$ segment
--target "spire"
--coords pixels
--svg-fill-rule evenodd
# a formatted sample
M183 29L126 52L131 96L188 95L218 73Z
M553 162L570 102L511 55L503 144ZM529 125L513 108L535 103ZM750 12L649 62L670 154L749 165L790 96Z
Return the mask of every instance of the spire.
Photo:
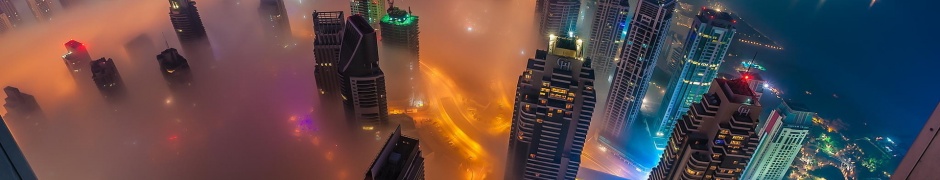
M165 42L167 49L171 48L170 47L170 46L167 39L166 38L164 33L162 31L161 34Z
M746 72L748 72L749 73L754 65L756 58L756 57L758 53L755 50L755 53L751 60L750 59L750 63L747 68Z

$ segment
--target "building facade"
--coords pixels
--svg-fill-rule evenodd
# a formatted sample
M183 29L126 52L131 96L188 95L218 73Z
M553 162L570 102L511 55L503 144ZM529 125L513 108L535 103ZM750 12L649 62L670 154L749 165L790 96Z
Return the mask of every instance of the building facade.
M59 0L60 4L63 8L64 9L69 9L79 5L85 3L86 0Z
M938 137L940 130L940 105L934 111L930 118L928 119L907 153L898 166L891 178L893 180L908 180L931 179L936 179L937 175L936 169L940 169L940 143L934 144L934 142L940 142Z
M170 4L170 9L169 16L175 32L183 49L188 56L198 61L208 61L213 60L211 46L205 28L197 9L195 1L187 0L169 0Z
M102 58L91 62L90 68L93 81L104 98L109 101L115 101L121 99L126 93L125 85L119 72L113 60Z
M350 11L352 15L358 14L364 17L369 23L371 27L379 27L379 23L381 18L385 16L386 10L385 6L386 0L350 0L350 5L351 11Z
M740 179L785 179L788 170L803 146L803 143L809 133L815 113L811 112L804 106L800 104L784 101L774 110L766 120L765 126L758 130L761 139L755 154L752 158L751 162Z
M343 35L345 24L345 17L342 11L334 11L332 12L313 12L313 18L315 38L314 43L314 56L316 61L315 70L315 77L320 99L324 104L330 104L339 103L342 98L340 93L341 81L338 70L340 51L343 40Z
M12 117L21 120L25 120L35 118L41 118L43 114L41 109L37 101L34 96L21 92L18 88L7 86L3 90L7 97L4 99L6 103L2 106L6 109L7 113L5 116L9 118Z
M167 84L171 90L178 91L186 90L188 88L192 86L193 75L188 62L175 48L170 48L161 52L161 54L157 55L157 61L160 67L161 72Z
M675 0L640 0L636 8L635 14L629 25L629 30L620 52L619 57L608 97L604 114L605 128L602 133L612 139L622 139L621 134L624 130L628 130L637 117L651 77L660 49L668 31L672 15L676 4Z
M258 9L265 34L270 40L274 41L277 46L286 46L293 44L292 39L292 34L287 11L283 0L261 0Z
M26 0L34 16L38 22L43 22L50 21L53 13L51 8L53 7L52 2L51 0Z
M347 20L340 54L339 73L342 80L342 84L341 88L346 117L349 121L362 126L363 129L371 129L378 125L386 124L388 120L388 109L385 85L385 76L378 64L379 60L376 32L369 24L365 17L357 14L349 17Z
M407 137L402 135L400 125L390 137L366 173L365 180L424 180L424 158L420 149L419 140Z
M389 8L386 14L381 20L381 39L384 49L383 70L386 72L395 72L395 74L402 74L402 76L398 76L388 79L391 84L397 85L388 91L394 97L403 97L393 99L393 101L398 101L402 100L406 101L409 107L416 107L423 104L422 96L419 90L420 81L419 42L419 35L418 16L413 15L410 11L406 11L393 6Z
M87 47L83 44L75 40L71 40L64 44L68 52L64 55L62 57L65 64L73 78L74 78L79 86L86 86L91 81L87 81L91 75L91 71L89 69L92 59L88 51Z
M573 33L577 32L576 27L580 12L581 0L541 0L537 6L544 9L537 10L537 15L536 19L538 23L539 31L539 36L542 39L546 39L549 35L566 36L573 37Z
M594 86L594 74L590 60L582 58L582 40L551 36L548 50L538 50L535 57L528 60L527 68L518 79L509 142L505 179L575 179L581 162L581 155L596 101Z
M610 74L615 67L614 62L620 47L626 34L625 29L629 21L629 0L601 0L598 1L591 27L591 31L590 40L587 44L587 52L586 56L592 60L597 77L605 81L609 78Z
M680 64L680 70L669 83L666 89L667 93L662 104L664 110L664 114L655 132L656 145L660 148L664 147L670 131L678 117L684 112L688 111L690 105L700 100L703 93L707 92L713 79L717 76L718 70L723 62L736 30L734 26L735 22L730 14L726 12L720 12L710 9L703 8L696 17L686 37L683 60Z
M14 0L0 0L0 13L3 13L6 17L11 25L12 29L22 24L23 22L22 18L19 14L14 3L12 1Z
M0 179L19 180L36 180L38 179L29 164L22 151L17 144L17 143L6 122L0 117L0 153L3 153L3 156L0 156Z
M715 79L711 84L709 91L704 95L699 103L694 103L690 109L677 122L658 164L651 172L648 179L652 180L691 179L739 179L743 171L747 166L759 143L759 137L756 131L759 116L762 109L752 90L748 88L746 80L740 79L733 80Z
M14 27L11 20L9 18L5 13L5 12L0 11L0 33L11 31Z

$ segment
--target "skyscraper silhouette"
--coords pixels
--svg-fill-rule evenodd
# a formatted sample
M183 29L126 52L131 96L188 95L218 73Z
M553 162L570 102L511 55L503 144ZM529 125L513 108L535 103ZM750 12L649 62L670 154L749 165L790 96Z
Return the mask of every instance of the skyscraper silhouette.
M341 89L343 102L345 109L346 118L355 123L363 126L364 129L387 123L388 119L388 113L387 100L385 86L385 75L378 65L379 59L376 32L369 24L367 20L359 14L351 16L347 19L340 56L339 69L339 73L342 80L342 84Z

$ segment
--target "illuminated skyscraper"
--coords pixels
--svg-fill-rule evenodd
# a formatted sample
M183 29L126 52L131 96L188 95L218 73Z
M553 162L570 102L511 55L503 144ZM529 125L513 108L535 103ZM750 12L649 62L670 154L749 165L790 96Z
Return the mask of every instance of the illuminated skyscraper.
M347 20L340 54L339 73L342 80L342 84L341 89L343 102L347 119L360 125L365 129L386 123L388 120L388 111L385 82L385 75L378 65L379 61L376 31L369 24L365 17L357 14L349 17Z
M352 15L358 14L362 16L367 20L371 27L378 27L381 18L385 16L386 10L385 6L386 0L350 0L350 6Z
M4 153L0 158L0 179L17 180L36 180L38 179L29 164L22 151L17 144L15 139L5 121L0 117L0 153Z
M671 18L676 4L675 0L640 0L636 8L636 12L629 26L629 30L620 52L619 59L609 93L604 114L606 123L603 133L613 139L623 139L620 134L629 128L637 118L644 97L657 59L671 22Z
M335 11L333 12L313 12L313 19L315 35L314 46L314 54L316 62L315 71L315 77L317 86L321 101L327 104L337 103L342 99L340 88L342 83L338 70L340 51L343 40L343 35L345 24L345 17L342 11Z
M83 44L74 40L71 40L64 44L68 52L64 55L62 57L67 67L71 73L70 74L76 79L80 86L86 85L83 83L90 83L87 78L91 76L91 72L87 69L90 67L89 64L92 60L92 59L88 51L87 47Z
M402 135L400 125L390 137L366 173L365 180L424 180L424 159L417 139L410 138Z
M0 13L4 14L8 20L11 25L10 27L14 28L22 24L22 19L19 14L14 3L10 0L0 0Z
M177 50L173 48L170 48L165 50L156 56L159 65L164 78L170 89L177 91L183 90L191 86L193 77L187 60L183 56L179 54Z
M417 81L420 79L419 65L419 37L418 16L414 16L410 11L406 11L393 6L388 9L387 13L381 20L381 40L385 49L383 56L383 64L385 72L394 72L402 75L388 79L390 84L396 84L397 89L391 89L389 90L393 97L407 97L408 106L414 107L418 106L422 103ZM394 99L396 101L401 99Z
M597 9L595 9L594 18L591 28L590 40L587 44L587 57L593 60L593 68L600 79L606 81L610 75L610 72L615 68L613 63L625 35L625 27L629 20L629 0L601 0L597 2Z
M259 13L267 37L277 42L278 46L285 46L293 43L289 20L285 5L283 0L260 0Z
M505 179L575 179L581 162L581 155L596 101L594 86L594 72L591 68L591 61L582 57L582 40L550 36L548 51L540 50L536 51L535 58L528 59L527 68L518 79L509 143Z
M211 46L202 21L197 9L195 1L187 0L169 0L170 6L170 11L169 16L175 32L186 54L190 56L199 56L195 58L198 61L208 61L213 60Z
M761 140L757 149L749 165L745 170L740 179L786 179L786 174L794 160L799 153L803 145L810 128L815 113L811 112L804 106L800 104L784 101L774 110L766 120L765 126L758 132Z
M112 101L119 100L126 92L125 86L123 81L119 73L117 68L112 59L101 58L95 61L91 62L91 66L92 78L103 97L107 100Z
M20 92L18 88L8 86L3 89L6 95L5 102L6 103L2 106L6 109L7 113L5 117L23 120L34 118L32 117L41 118L42 116L42 111L36 99L32 95Z
M906 155L900 163L891 178L893 180L909 180L932 179L936 179L937 175L936 171L940 164L940 143L933 144L940 141L938 137L940 130L940 105L934 111L930 118L926 122L917 137L914 141Z
M544 9L537 10L537 15L536 19L539 24L539 37L545 38L552 34L560 36L572 36L577 31L576 27L581 4L579 0L542 0L540 4L536 6Z
M719 68L733 39L736 30L734 26L735 21L729 13L703 8L696 17L686 37L684 50L685 54L680 71L670 82L666 89L663 106L665 110L655 133L656 144L658 148L663 148L675 121L681 113L686 112L691 104L699 101L704 93L708 91L712 79L716 78Z
M681 116L670 133L672 134L658 164L652 171L648 179L652 180L693 179L739 179L743 170L748 164L758 145L759 137L756 131L759 116L762 109L752 90L748 88L747 80L741 79L732 80L714 79L709 89L700 102L692 104L692 108Z
M51 0L26 0L34 16L39 22L43 22L51 20L52 12L51 7L53 7L52 2Z

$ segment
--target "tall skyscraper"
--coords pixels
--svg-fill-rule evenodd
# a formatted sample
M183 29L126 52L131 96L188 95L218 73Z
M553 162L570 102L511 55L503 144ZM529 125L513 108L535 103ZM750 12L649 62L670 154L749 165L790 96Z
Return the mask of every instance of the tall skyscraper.
M591 68L591 61L582 57L582 41L569 38L550 36L548 51L540 50L536 51L535 58L528 59L527 68L518 79L509 144L505 179L575 179L581 162L581 155L596 101L594 86L594 72Z
M415 81L420 80L419 63L419 37L418 16L414 16L410 11L406 11L392 5L388 10L386 15L381 20L381 40L385 49L383 64L385 72L394 72L403 75L388 79L390 84L396 84L396 89L389 89L389 93L396 97L404 97L411 107L419 106L422 102L418 86L421 85ZM402 99L392 99L396 101Z
M202 21L197 9L195 1L187 0L169 0L170 6L169 16L175 32L186 54L192 57L197 61L209 61L213 60L211 46Z
M17 144L15 139L5 121L0 117L0 153L3 153L3 156L0 156L0 179L19 180L36 180L38 179L29 164L22 151Z
M12 27L14 28L22 24L22 19L19 14L14 3L10 0L0 0L0 13L3 13L9 21Z
M400 125L390 137L366 173L365 180L424 180L424 159L417 139L410 138L402 135Z
M339 73L342 80L342 84L341 89L343 102L347 119L360 125L365 129L386 123L388 120L388 110L385 86L385 75L378 65L379 59L376 32L369 24L365 17L357 14L349 17L346 24L340 56Z
M74 7L80 4L86 3L84 2L87 0L59 0L59 1L61 5L64 9L69 9Z
M5 13L5 12L0 11L0 33L3 33L12 30L14 26L13 26L12 22L9 18Z
M5 117L23 120L28 119L32 119L33 117L40 118L42 117L42 111L36 99L32 95L21 92L18 88L8 86L3 89L6 95L5 102L6 103L2 106L6 109L7 113Z
M603 133L613 139L622 139L621 134L624 130L629 128L637 118L644 97L663 42L667 33L675 6L675 0L640 0L636 9L634 17L630 23L626 41L621 48L616 70L606 104L604 115L606 123Z
M293 43L289 20L285 5L283 0L261 0L259 7L259 14L261 18L265 33L268 38L276 42L277 45L281 46L285 46Z
M684 112L688 111L690 104L700 101L702 94L708 91L711 81L717 76L718 70L725 57L736 30L734 26L735 22L730 14L726 12L720 12L710 9L703 8L695 19L685 41L685 57L679 73L675 75L666 88L667 92L664 98L663 109L665 109L664 114L655 132L656 146L664 149L666 141L676 119Z
M53 7L52 2L51 0L26 0L33 14L37 21L42 22L43 22L51 20L52 12L51 7Z
M568 36L572 36L577 31L576 27L581 4L580 0L542 0L538 6L544 9L537 10L537 16L536 18L539 23L539 37L548 37L549 35Z
M701 102L693 104L691 109L678 120L658 165L652 170L649 179L654 180L681 179L734 179L739 178L743 170L748 164L758 145L759 137L756 128L762 108L745 79L728 80L722 79L713 79L709 91L703 96Z
M367 20L371 27L378 27L381 18L385 16L386 10L385 6L386 0L350 0L350 6L352 15L358 14L362 16Z
M940 143L933 144L940 141L938 137L940 130L940 106L938 106L923 127L907 153L898 166L891 178L893 180L909 180L932 179L936 179L937 175L937 168L940 167Z
M92 78L97 87L105 99L111 101L119 100L126 92L125 86L123 81L119 73L117 68L112 59L101 58L95 61L91 62L91 68Z
M324 12L315 12L313 14L313 19L315 36L314 45L314 54L316 62L315 69L315 77L319 96L322 103L329 104L338 103L342 98L340 87L342 83L338 70L340 51L343 40L343 35L345 24L345 17L342 11Z
M193 79L191 70L187 60L174 48L170 48L165 50L156 56L159 65L164 78L171 90L177 91L184 90L187 88L192 86L192 79Z
M740 179L785 179L786 174L794 160L799 153L802 147L810 128L815 113L811 112L804 106L800 104L784 101L770 114L764 127L758 131L761 140L757 149L749 165L745 170Z
M66 66L69 70L71 75L75 78L79 86L84 86L91 82L86 80L92 75L89 69L88 71L89 65L92 60L87 48L84 44L74 40L71 40L64 44L68 52L64 55L62 57Z
M587 57L593 61L594 69L599 78L605 81L609 79L610 73L614 68L614 60L626 34L625 27L628 23L629 9L629 0L599 0L594 15L594 19L591 26L591 31L590 40L587 44Z

